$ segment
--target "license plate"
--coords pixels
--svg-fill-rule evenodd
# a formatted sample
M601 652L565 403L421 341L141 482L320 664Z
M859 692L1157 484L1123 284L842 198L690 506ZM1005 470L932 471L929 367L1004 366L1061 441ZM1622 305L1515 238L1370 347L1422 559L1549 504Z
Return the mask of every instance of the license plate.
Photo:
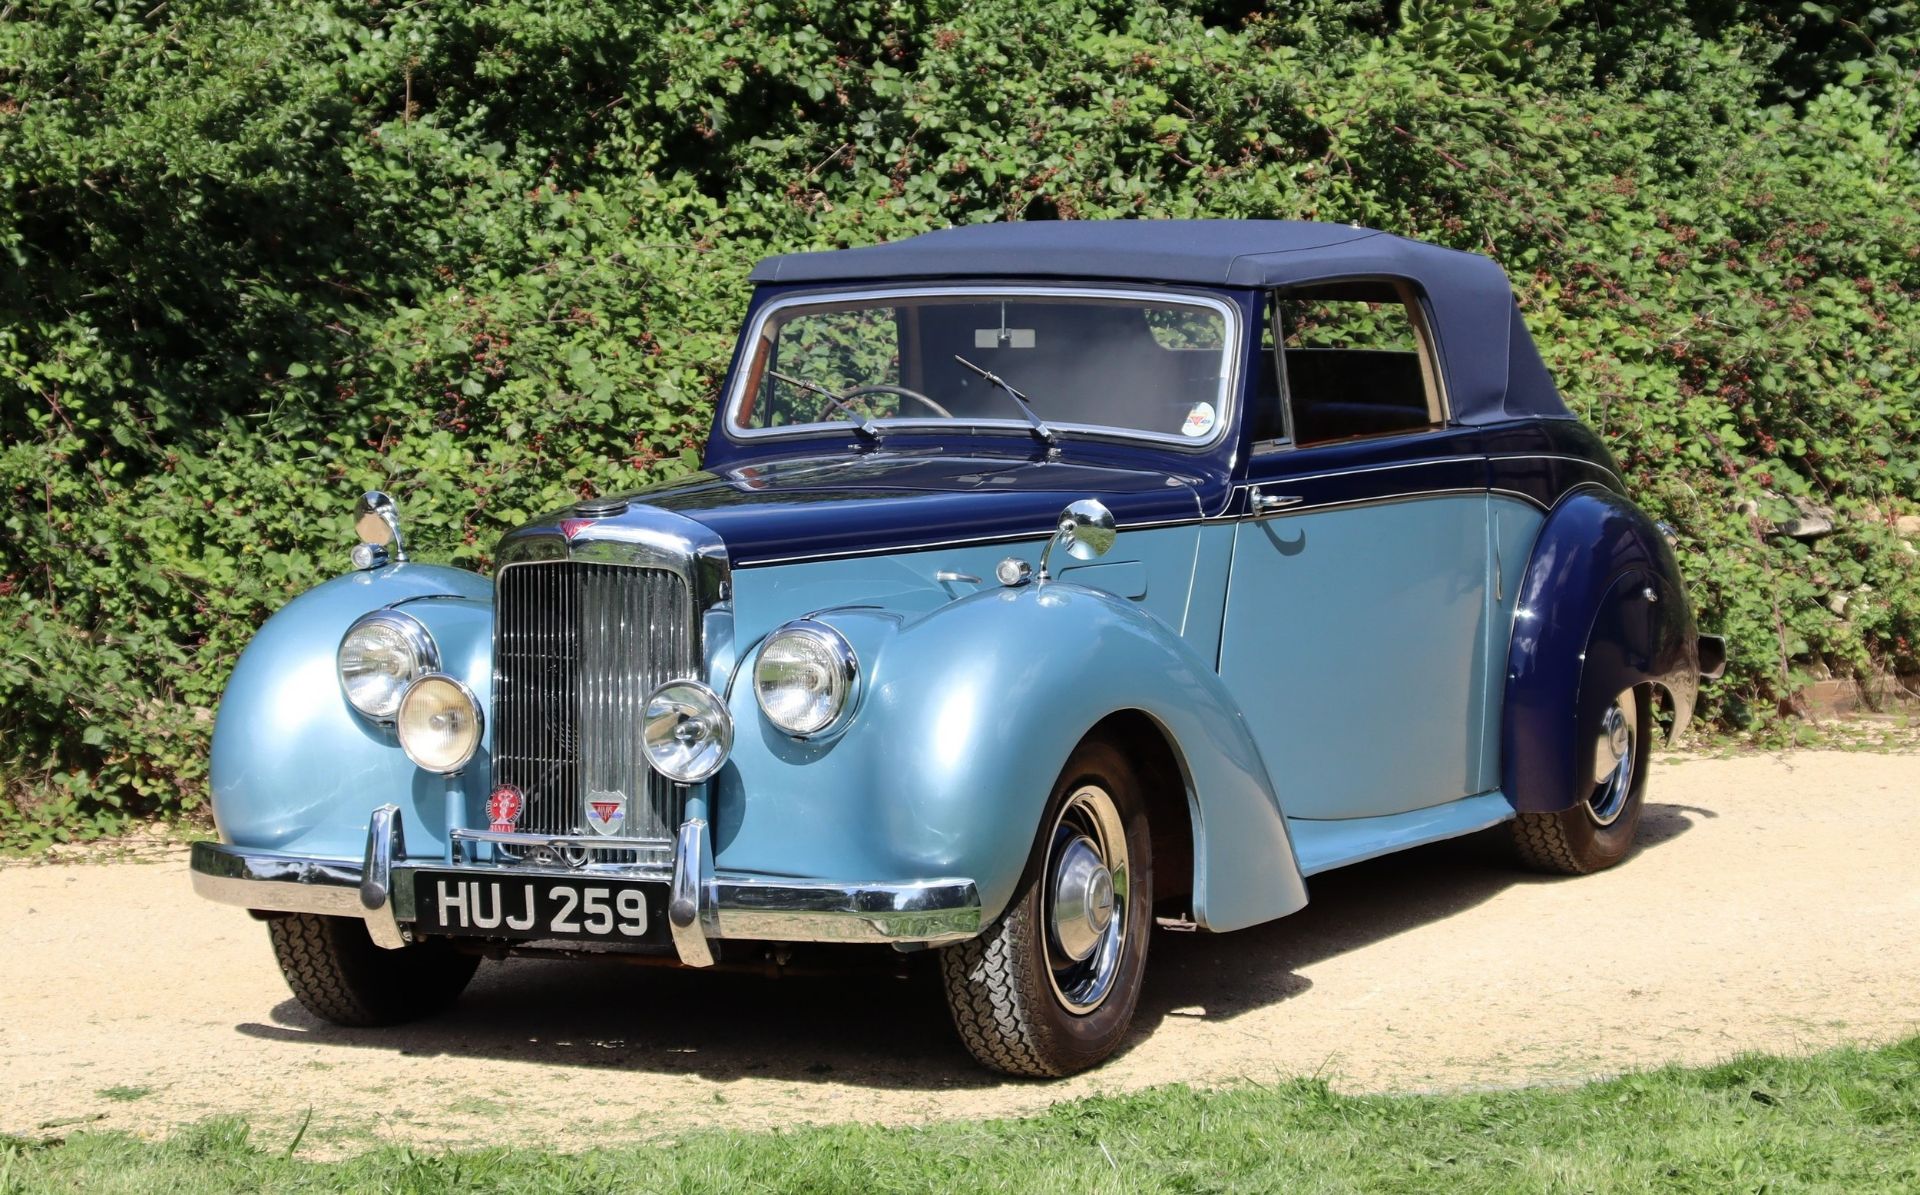
M421 871L414 876L417 929L423 933L528 939L569 939L632 943L648 942L665 936L652 931L664 909L666 884L628 881L614 883L564 877L512 877Z

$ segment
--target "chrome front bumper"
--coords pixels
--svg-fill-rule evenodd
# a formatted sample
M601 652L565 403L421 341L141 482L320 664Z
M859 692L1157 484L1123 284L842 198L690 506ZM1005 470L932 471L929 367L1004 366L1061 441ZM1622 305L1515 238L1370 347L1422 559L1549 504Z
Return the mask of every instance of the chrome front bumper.
M647 864L593 873L594 880L669 883L668 923L675 952L687 966L712 965L712 940L933 944L972 938L981 928L981 903L975 883L965 879L938 879L900 883L850 883L715 873L705 821L689 820L680 827L670 864ZM413 877L418 870L459 870L485 874L579 874L570 872L406 857L399 809L385 805L373 812L363 861L317 859L209 842L194 843L190 864L195 891L207 899L260 911L309 913L363 918L374 942L392 949L408 943L415 914Z

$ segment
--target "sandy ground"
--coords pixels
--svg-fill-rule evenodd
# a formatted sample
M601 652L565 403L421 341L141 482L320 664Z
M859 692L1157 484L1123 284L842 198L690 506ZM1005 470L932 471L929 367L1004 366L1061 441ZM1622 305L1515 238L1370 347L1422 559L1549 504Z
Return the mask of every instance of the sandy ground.
M257 922L191 895L183 859L0 868L0 1131L47 1136L83 1126L157 1133L215 1113L248 1115L262 1144L281 1145L311 1115L302 1156L348 1153L377 1138L446 1145L535 1144L574 1147L674 1134L696 1125L759 1127L834 1120L894 1122L1029 1114L1061 1099L1181 1080L1202 1083L1323 1075L1343 1089L1399 1091L1579 1079L1662 1062L1709 1062L1746 1049L1797 1051L1920 1033L1920 756L1829 752L1658 762L1637 854L1611 873L1565 881L1515 871L1498 830L1317 878L1308 910L1276 924L1227 936L1156 934L1138 1026L1125 1050L1097 1072L1055 1084L1003 1081L973 1066L956 1042L932 984L883 976L781 979L525 960L485 964L460 1006L438 1020L396 1031L345 1031L316 1022L288 997Z

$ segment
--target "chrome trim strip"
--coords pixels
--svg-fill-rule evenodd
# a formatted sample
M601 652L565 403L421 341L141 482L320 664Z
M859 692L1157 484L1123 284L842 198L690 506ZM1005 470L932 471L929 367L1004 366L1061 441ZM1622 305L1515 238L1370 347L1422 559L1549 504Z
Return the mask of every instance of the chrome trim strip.
M1486 495L1487 489L1475 486L1403 492L1375 497L1324 502L1315 504L1297 504L1276 510L1232 516L1232 521L1276 521L1304 514L1391 504L1443 497L1467 495L1471 496Z
M789 564L880 556L905 556L925 552L957 547L1026 543L1043 545L1057 535L1057 529L1044 532L1021 532L990 536L984 535L948 540L782 557L761 558L739 563L735 567L741 570ZM1122 533L1196 525L1215 520L1218 516L1198 515L1194 517L1125 523L1118 528Z
M1189 453L1213 449L1227 436L1232 426L1240 388L1241 346L1245 332L1238 307L1211 294L1179 289L1136 289L1090 286L983 285L869 287L851 290L823 290L789 295L764 305L742 335L739 344L757 344L772 315L788 308L884 299L952 296L990 299L1007 296L1136 300L1209 308L1221 315L1226 325L1222 378L1217 394L1218 430L1204 441L1110 425L1087 425L1048 420L1053 428L1131 441L1164 444ZM845 421L748 430L734 426L734 414L742 403L749 370L743 366L734 376L724 402L720 428L729 440L744 443L771 438L796 437L852 430ZM1002 428L1030 436L1030 424L1018 419L897 419L876 425L883 429Z
M461 858L451 862L415 861L395 870L395 905L403 920L410 920L412 905L407 897L410 878L415 868L471 873L477 877L509 877L522 876L587 878L612 881L631 880L666 883L672 879L671 850L641 861L613 864L591 863L577 867L565 863L522 860L507 862L487 862Z
M1468 454L1393 462L1313 473L1292 474L1268 479L1235 483L1234 489L1244 489L1256 485L1291 485L1299 482L1319 480L1383 471L1414 468L1430 465L1487 462L1537 460L1555 460L1586 465L1598 471L1617 478L1618 474L1595 461L1565 454L1541 453L1513 453L1509 454Z
M1499 496L1524 502L1544 512L1551 509L1550 505L1531 495L1521 492L1497 487L1488 489L1489 496Z
M692 883L696 908L690 936L673 924L671 893L669 923L682 960L696 966L701 947L711 954L710 939L852 943L944 943L976 936L985 920L976 883L960 877L897 882L854 882L781 878L713 872L703 824L691 821L681 828L683 843L693 826L701 845L682 854L700 860L694 867L676 867L671 876L657 863L589 873L597 882ZM362 902L365 865L354 861L309 858L201 841L192 847L190 866L196 894L216 902L257 910L363 918L375 934L379 918L398 929L412 918L413 875L419 871L461 871L493 875L579 876L584 873L426 860L391 861L387 877L388 901L372 910Z
M1447 464L1478 463L1488 459L1478 453L1443 457L1436 457L1386 463L1313 473L1291 474L1255 482L1236 483L1235 489L1242 489L1257 485L1285 486L1303 482L1385 471Z
M1599 472L1613 476L1605 467L1581 458L1545 454L1516 454L1492 457L1471 455L1433 458L1263 480L1259 482L1238 482L1230 486L1221 514L1125 524L1121 529L1126 532L1242 520L1248 516L1229 512L1234 508L1233 494L1262 486L1287 486L1299 481L1324 480L1343 476L1440 464L1454 464L1488 460L1558 459L1587 464ZM983 536L874 548L756 559L737 563L734 567L744 569L883 555L900 555L953 547L1023 543L1044 544L1050 535L1022 532L995 536ZM1448 490L1402 492L1382 497L1294 507L1286 513L1295 514L1367 504L1378 504L1437 495L1487 493L1518 499L1545 511L1551 507L1526 493L1497 487L1462 487Z
M1491 454L1486 458L1490 461L1553 460L1585 465L1625 484L1624 478L1620 474L1600 463L1586 458L1566 454L1546 453L1521 453L1505 454Z
M653 837L627 837L588 835L557 835L523 832L500 832L464 829L455 829L450 832L456 845L465 842L488 843L522 847L621 849L667 851L673 847L672 839Z

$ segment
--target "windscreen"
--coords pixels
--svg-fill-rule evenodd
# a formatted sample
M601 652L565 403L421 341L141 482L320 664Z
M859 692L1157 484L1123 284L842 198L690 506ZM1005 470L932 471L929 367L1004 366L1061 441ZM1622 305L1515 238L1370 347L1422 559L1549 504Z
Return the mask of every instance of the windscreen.
M1047 295L1015 292L885 296L814 300L776 307L760 326L749 368L732 401L732 428L747 435L851 422L880 427L912 421L955 421L1026 428L1031 422L1016 391L1036 417L1051 426L1145 434L1198 443L1212 441L1225 419L1229 326L1224 307L1163 296Z

